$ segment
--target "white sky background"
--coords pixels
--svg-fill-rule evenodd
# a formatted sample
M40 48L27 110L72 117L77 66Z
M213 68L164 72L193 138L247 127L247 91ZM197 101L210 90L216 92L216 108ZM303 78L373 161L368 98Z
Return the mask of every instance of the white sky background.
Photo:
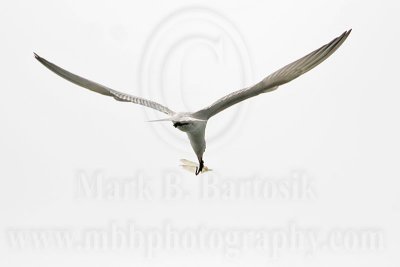
M0 10L1 59L0 136L0 266L325 266L398 266L400 238L399 155L400 145L398 71L400 33L397 1L206 1L7 1ZM151 125L145 120L163 118L164 114L150 112L141 106L118 102L75 86L50 72L32 58L34 52L71 71L120 91L153 99L178 110L201 108L227 93L259 81L268 74L328 42L349 28L354 30L342 47L326 61L305 75L269 94L262 95L221 113L208 123L207 134L210 138L203 160L215 171L197 177L178 167L180 158L196 159L184 134L173 129L171 125ZM233 256L207 242L205 249L181 246L172 251L161 244L156 255L147 255L141 250L125 246L114 248L79 247L80 237L87 235L88 229L106 229L113 224L123 227L131 221L138 227L160 229L167 223L181 230L201 226L223 234L237 228L240 233L269 229L272 236L277 233L277 242L265 250L240 242L232 244ZM151 192L150 199L143 199L132 193L125 198L118 193L93 197L84 183L96 178L108 189L125 177L128 182L144 180ZM257 178L270 186L261 189L264 199L251 195L223 195L223 182L239 186L241 181L252 181ZM38 245L30 239L40 228L51 235L64 228L78 236L74 244L64 245L58 241ZM289 224L298 229L308 229L320 239L315 250L305 251L308 245L291 245L289 239L297 237L286 230L281 237L278 229L286 229ZM375 230L383 241L368 251L356 237ZM175 178L179 183L177 195L161 194L169 180ZM11 230L25 230L25 243L20 248L12 239ZM215 187L204 187L214 198L202 199L199 194L206 179L214 179ZM102 193L100 186L93 191Z

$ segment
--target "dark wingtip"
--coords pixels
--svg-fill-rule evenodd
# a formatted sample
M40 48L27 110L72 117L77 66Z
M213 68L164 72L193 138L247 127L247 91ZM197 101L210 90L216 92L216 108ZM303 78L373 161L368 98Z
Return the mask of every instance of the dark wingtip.
M352 30L351 27L350 29L345 31L338 37L336 38L342 40L344 41L350 34Z
M39 57L35 52L33 52L34 56L36 59L40 59L40 55Z

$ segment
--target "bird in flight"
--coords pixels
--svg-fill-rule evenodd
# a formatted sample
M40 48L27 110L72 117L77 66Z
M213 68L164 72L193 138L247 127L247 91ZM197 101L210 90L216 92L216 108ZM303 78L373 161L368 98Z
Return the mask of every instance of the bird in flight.
M231 106L247 99L258 95L276 90L279 86L289 82L310 70L325 60L337 50L351 33L350 29L328 43L303 57L293 62L274 72L256 84L240 90L235 91L219 99L210 105L195 112L176 112L163 105L153 101L139 97L120 92L72 73L50 62L34 53L35 58L46 67L53 72L65 79L80 86L100 94L112 97L119 101L130 102L148 107L167 114L167 118L154 121L171 121L174 127L186 133L200 165L195 167L191 164L185 164L189 166L185 169L194 169L196 175L209 169L204 166L203 155L206 148L205 131L208 120L213 116Z

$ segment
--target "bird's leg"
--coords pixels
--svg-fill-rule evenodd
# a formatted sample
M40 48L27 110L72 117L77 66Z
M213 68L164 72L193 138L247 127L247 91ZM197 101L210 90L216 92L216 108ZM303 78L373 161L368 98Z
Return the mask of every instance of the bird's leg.
M195 175L197 175L202 172L204 165L204 161L201 159L199 159L199 167L196 167Z

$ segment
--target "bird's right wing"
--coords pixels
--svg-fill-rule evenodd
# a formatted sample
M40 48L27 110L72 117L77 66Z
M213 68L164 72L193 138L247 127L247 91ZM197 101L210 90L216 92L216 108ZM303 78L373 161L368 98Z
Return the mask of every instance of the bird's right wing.
M337 50L350 34L351 30L349 30L325 45L303 57L291 63L271 74L260 82L250 87L239 90L225 96L221 98L209 106L192 114L196 117L203 119L207 119L235 104L254 96L275 90L281 85L286 83L294 79L307 72L322 62Z
M142 98L119 92L105 86L89 80L72 73L50 62L34 53L36 59L46 67L53 72L65 79L75 84L95 92L103 95L110 96L119 101L130 102L148 107L172 116L174 112L168 108L160 104L153 101Z

